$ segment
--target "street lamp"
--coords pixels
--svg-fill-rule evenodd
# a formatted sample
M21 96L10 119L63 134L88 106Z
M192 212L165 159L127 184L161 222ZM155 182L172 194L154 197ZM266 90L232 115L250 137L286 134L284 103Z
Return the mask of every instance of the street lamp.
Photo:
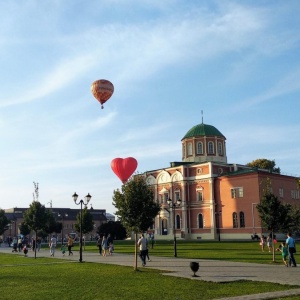
M175 222L175 209L179 207L180 207L181 203L181 199L177 199L176 202L173 202L172 199L169 198L167 201L168 204L171 209L172 209L173 213L173 227L174 243L174 257L177 257L177 250L176 239Z
M79 262L82 262L82 206L84 203L85 207L89 202L92 196L89 193L84 197L85 201L81 199L81 200L77 202L78 196L75 191L73 197L72 195L75 204L78 205L80 204L80 257Z
M220 243L221 238L220 237L220 217L222 213L221 209L219 212L215 212L216 220L216 229L218 236L218 240Z

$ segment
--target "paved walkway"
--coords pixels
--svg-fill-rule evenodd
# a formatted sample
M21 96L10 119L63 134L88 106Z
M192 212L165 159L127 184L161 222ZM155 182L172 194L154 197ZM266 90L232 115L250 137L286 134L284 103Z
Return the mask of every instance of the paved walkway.
M189 278L189 279L216 282L228 282L240 280L246 280L267 282L271 282L279 284L295 285L299 285L299 289L293 289L284 291L235 297L227 298L222 298L222 300L228 299L232 300L237 299L245 300L256 299L268 299L296 295L300 295L300 267L292 267L288 268L281 265L272 265L234 262L210 260L197 260L178 258L158 257L153 255L150 262L147 262L146 268L152 268L167 271L164 275L169 276ZM134 255L127 255L115 253L111 256L102 257L97 253L83 252L83 262L88 262L112 264L134 267ZM74 256L62 256L61 252L57 250L55 256L57 258L74 261L79 261L79 251L74 251ZM199 263L200 267L196 274L200 277L192 277L193 273L189 266L191 261L195 261ZM49 250L42 250L36 253L38 257L45 257L50 256ZM6 247L1 247L0 252L11 253L12 248ZM28 256L34 257L34 253L29 250ZM138 260L138 268L142 268L140 260ZM18 255L24 255L21 253L15 253Z

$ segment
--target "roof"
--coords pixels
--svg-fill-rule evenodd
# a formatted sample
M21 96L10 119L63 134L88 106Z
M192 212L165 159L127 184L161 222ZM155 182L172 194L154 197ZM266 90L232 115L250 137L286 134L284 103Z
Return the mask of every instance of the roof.
M217 136L225 138L225 136L216 128L214 126L202 123L197 125L196 125L189 130L182 139L182 140L187 138L201 136Z

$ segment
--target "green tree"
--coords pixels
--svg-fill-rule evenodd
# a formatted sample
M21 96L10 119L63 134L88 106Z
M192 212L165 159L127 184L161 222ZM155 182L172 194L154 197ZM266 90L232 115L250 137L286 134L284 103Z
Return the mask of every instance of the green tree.
M94 228L93 216L92 216L87 208L87 206L85 206L82 211L82 233L85 234L86 234L92 231ZM78 232L80 232L80 221L81 217L80 216L80 212L79 212L76 217L75 230Z
M24 225L28 227L32 232L33 230L35 234L35 238L37 238L39 229L40 230L45 230L45 231L49 230L49 227L47 227L53 220L54 219L52 213L49 209L46 209L44 205L37 201L35 201L30 204L29 208L25 211L23 217L23 221ZM35 259L36 257L36 246L35 248Z
M126 238L127 234L126 229L119 220L115 222L113 221L109 221L109 222L102 224L98 227L97 232L100 236L100 234L104 234L106 235L111 234L111 235L114 239L121 240L125 238Z
M1 209L0 210L0 235L2 235L5 231L6 230L8 229L8 225L10 222L7 217L6 218L5 211Z
M272 240L274 239L274 232L278 232L286 229L290 227L292 221L290 213L291 209L291 205L287 204L282 204L275 195L268 191L264 193L262 198L260 202L256 207L261 221L262 227L267 228L267 230L271 232ZM275 261L275 257L274 246L273 249L273 261Z
M137 241L137 233L146 231L153 223L154 218L156 217L160 210L160 205L153 201L154 195L152 188L148 186L146 182L144 177L140 176L134 176L129 179L126 183L122 185L121 190L114 190L113 199L113 205L117 208L116 214L122 224L127 230L129 232L133 231L135 234L135 242ZM135 265L134 269L137 270L137 255L135 255ZM136 243L135 244L135 253L137 253L137 248Z
M296 232L299 234L300 232L300 205L294 205L296 206L292 206L290 211L291 221L290 231L293 233Z
M247 163L246 166L248 166L256 168L264 169L269 170L272 172L276 173L280 173L281 172L279 167L276 168L275 165L276 165L275 160L270 160L262 158L261 159L257 159L252 161L252 162Z
M24 222L22 222L19 228L20 229L20 233L24 235L25 236L29 235L31 230L30 229L27 225L24 224Z

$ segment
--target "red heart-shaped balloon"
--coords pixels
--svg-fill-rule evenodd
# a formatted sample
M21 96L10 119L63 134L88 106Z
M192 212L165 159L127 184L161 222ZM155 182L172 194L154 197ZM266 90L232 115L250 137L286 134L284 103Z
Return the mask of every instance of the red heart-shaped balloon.
M111 168L113 171L124 184L133 173L136 169L138 164L136 159L132 157L128 157L123 159L121 158L116 158L111 161Z

